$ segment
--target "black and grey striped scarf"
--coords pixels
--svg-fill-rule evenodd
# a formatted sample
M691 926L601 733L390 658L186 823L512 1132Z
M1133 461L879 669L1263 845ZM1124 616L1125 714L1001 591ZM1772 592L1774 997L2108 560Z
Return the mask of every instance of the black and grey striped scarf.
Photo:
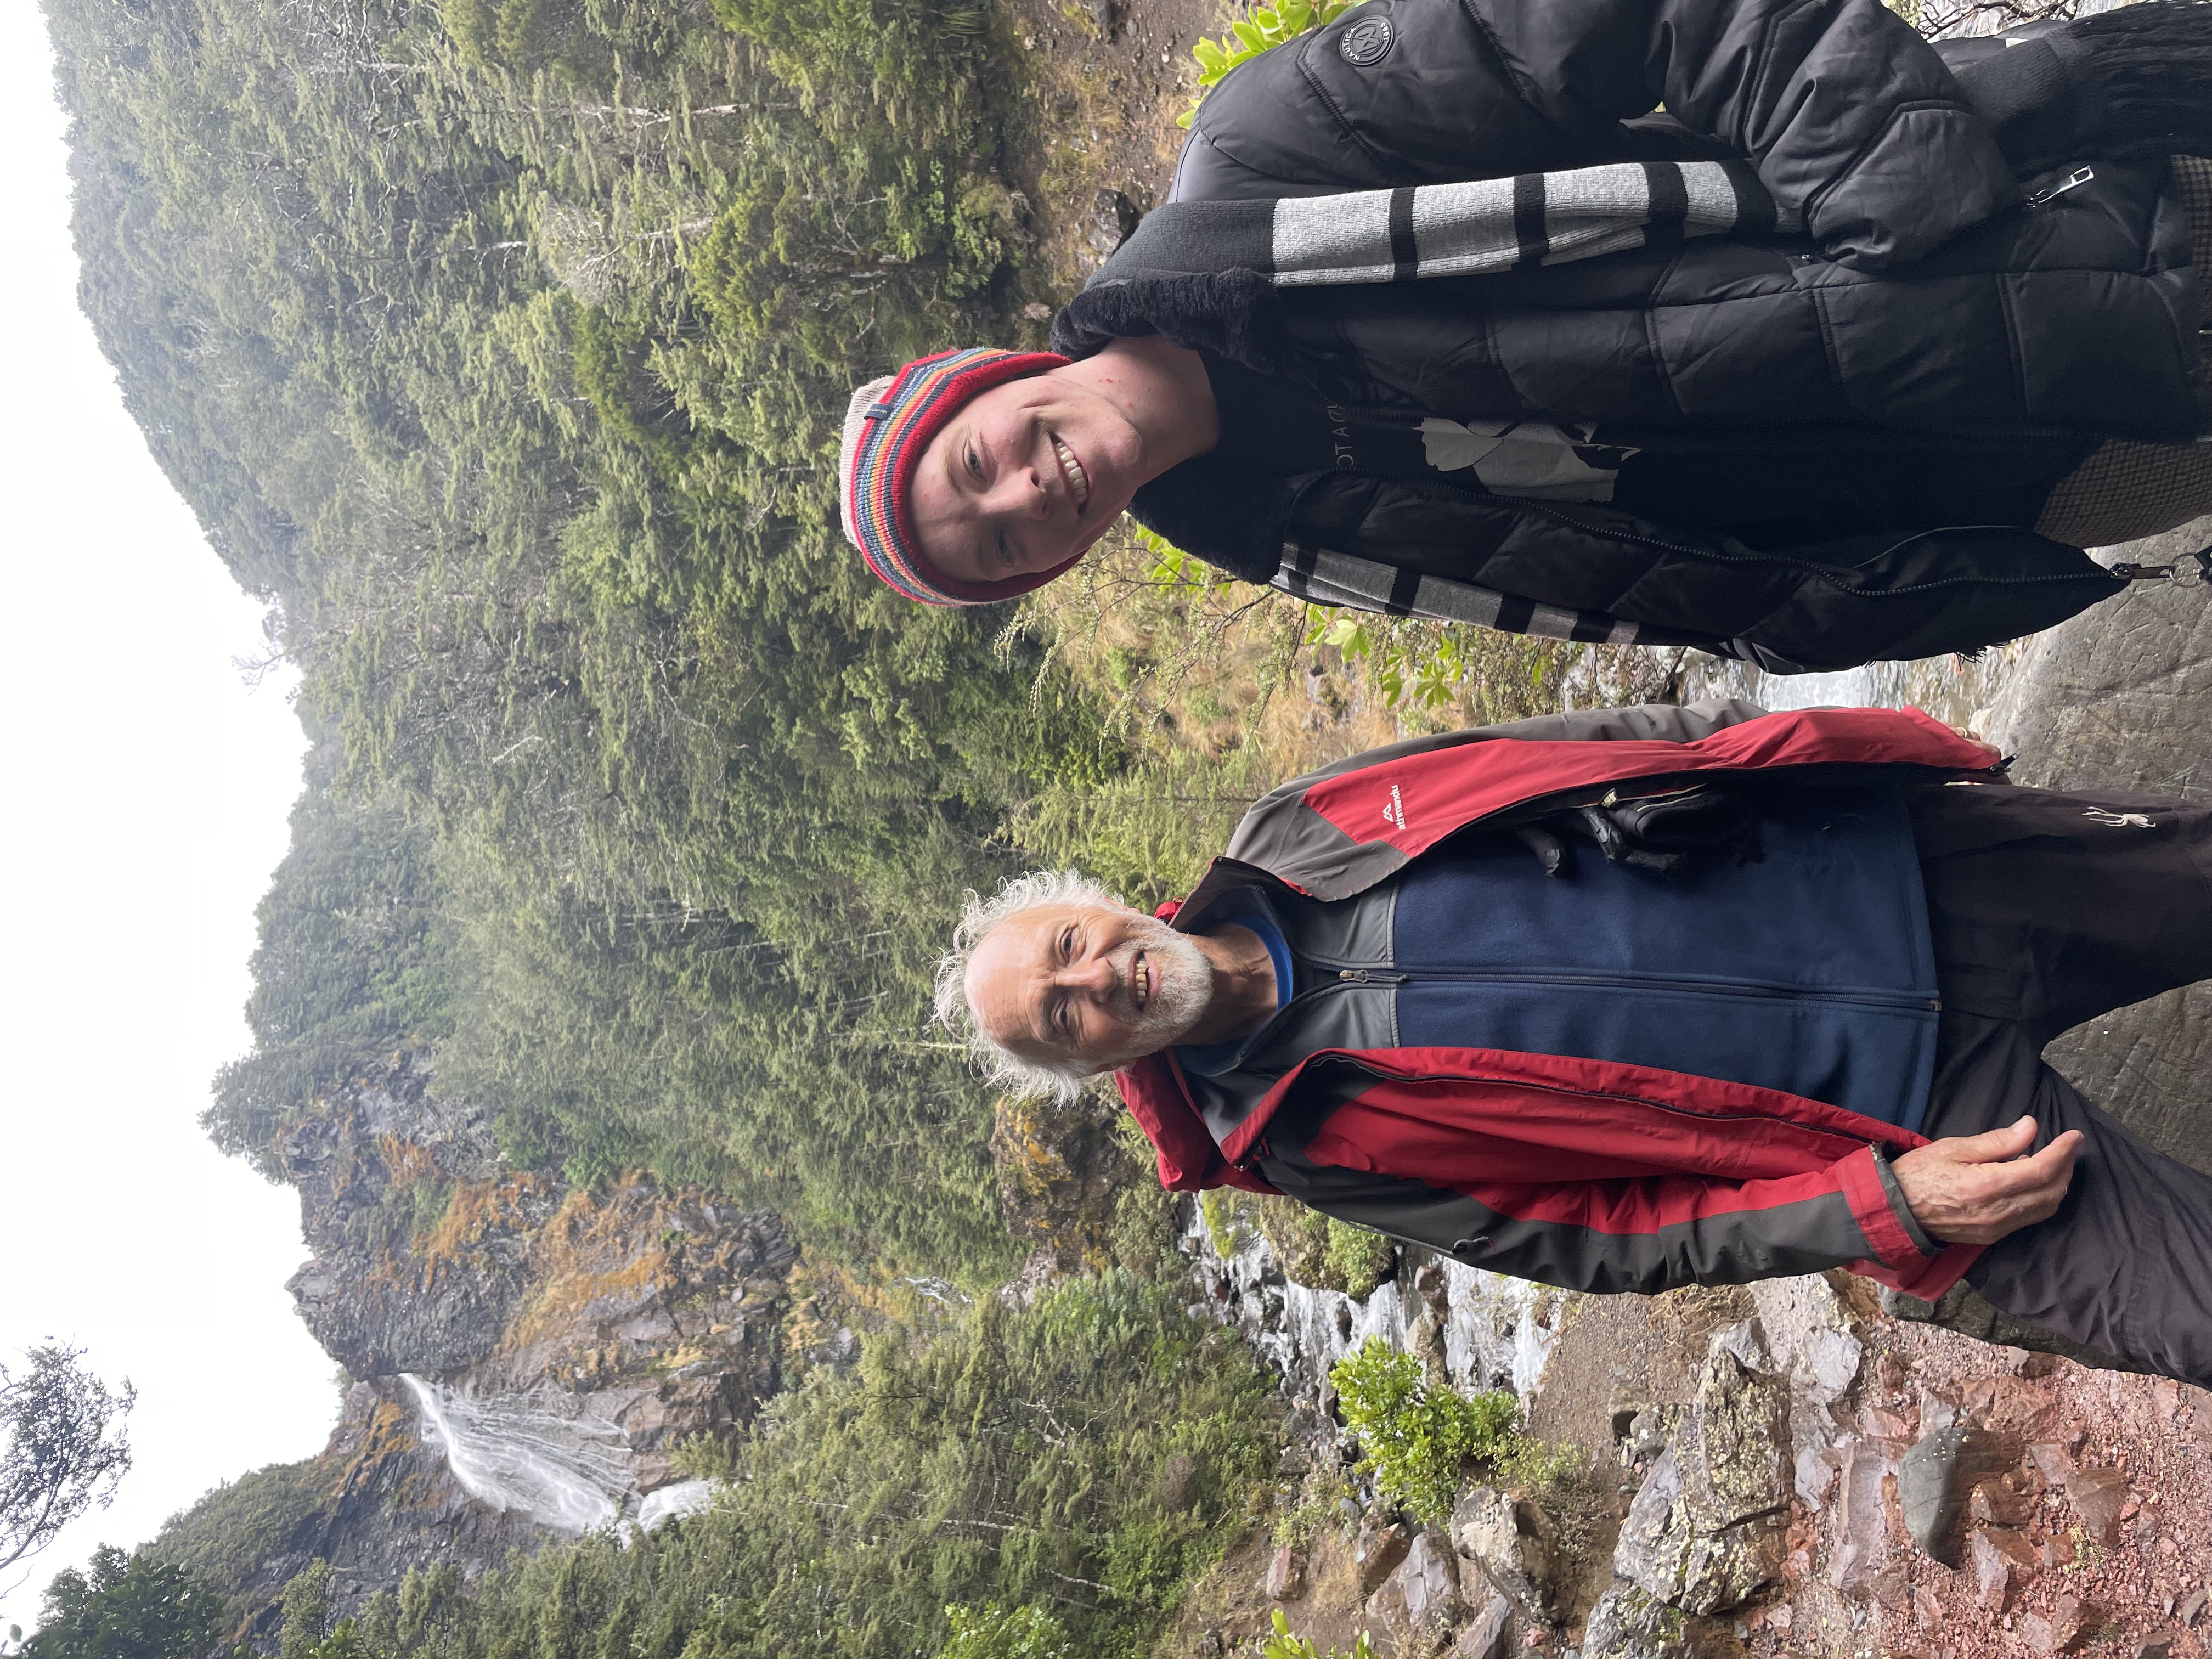
M1152 212L1086 285L1091 289L1145 279L1250 270L1279 288L1389 283L1501 273L1717 235L1767 236L1797 233L1798 218L1778 204L1747 163L1735 161L1624 163L1486 180L1267 200L1168 204ZM1294 543L1285 544L1272 585L1307 601L1575 641L1714 647L1713 641L1600 613L1547 606L1477 584L1405 570L1382 562Z

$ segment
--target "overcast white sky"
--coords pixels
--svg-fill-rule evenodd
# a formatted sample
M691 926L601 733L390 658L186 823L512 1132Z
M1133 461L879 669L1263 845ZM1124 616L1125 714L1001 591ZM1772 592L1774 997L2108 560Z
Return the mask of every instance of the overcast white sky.
M0 1364L48 1336L83 1345L102 1374L137 1382L136 1464L112 1508L76 1526L54 1548L0 1580L0 1638L11 1621L32 1628L45 1583L101 1541L134 1545L218 1480L319 1449L337 1411L333 1366L296 1319L282 1284L303 1258L295 1197L219 1155L196 1127L215 1067L242 1050L254 906L283 851L304 744L282 679L247 690L232 661L260 648L259 608L239 592L148 453L75 301L63 132L43 23L31 0L0 3L0 699L9 736L0 796Z

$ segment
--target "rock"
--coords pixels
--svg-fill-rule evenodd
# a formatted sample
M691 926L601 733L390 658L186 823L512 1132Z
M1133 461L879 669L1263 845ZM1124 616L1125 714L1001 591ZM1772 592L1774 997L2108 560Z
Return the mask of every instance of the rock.
M2087 1534L2108 1547L2118 1541L2118 1528L2131 1496L2126 1475L2116 1468L2094 1468L2076 1470L2064 1482L2068 1501Z
M2173 1644L2169 1638L2141 1643L2136 1646L2134 1659L2170 1659Z
M1787 1400L1778 1381L1753 1368L1771 1363L1753 1323L1715 1334L1695 1402L1677 1425L1674 1445L1653 1464L1621 1525L1614 1560L1615 1572L1658 1600L1694 1613L1712 1613L1735 1606L1779 1571L1784 1551L1781 1521L1795 1484L1795 1469L1785 1465Z
M1477 1617L1463 1630L1451 1651L1451 1659L1506 1659L1510 1627L1514 1608L1510 1599L1492 1589Z
M1403 1560L1376 1591L1370 1603L1370 1610L1388 1626L1404 1635L1401 1650L1424 1651L1440 1644L1458 1620L1462 1611L1456 1565L1451 1551L1425 1529L1414 1538Z
M1354 1547L1354 1565L1362 1597L1372 1595L1405 1559L1413 1544L1412 1530L1401 1522L1370 1518L1363 1522L1356 1536Z
M1898 1475L1898 1501L1908 1534L1923 1552L1950 1567L1959 1565L1957 1525L1971 1492L2004 1460L2001 1445L1990 1433L1954 1425L1923 1437L1901 1458Z
M2037 1546L2037 1557L2041 1566L2047 1569L2062 1569L2074 1565L2078 1558L2079 1552L2072 1538L2066 1534L2053 1534Z
M1486 1579L1530 1620L1547 1620L1552 1601L1554 1564L1541 1516L1531 1504L1516 1502L1505 1494L1486 1487L1473 1487L1462 1494L1454 1510L1449 1538L1459 1553L1474 1564Z
M1112 255L1134 231L1142 216L1126 192L1105 189L1097 190L1084 240L1102 263Z
M1977 1481L1969 1495L1966 1508L1969 1524L2016 1528L2027 1524L2034 1512L2034 1502L2027 1494L2015 1490L2002 1477Z
M1896 1442L1859 1440L1850 1443L1838 1488L1835 1543L1831 1553L1830 1579L1836 1589L1850 1596L1888 1606L1900 1598L1905 1577L1900 1552L1892 1541L1887 1488L1894 1485L1904 1448Z
M2203 1613L2209 1599L2212 1599L2212 1592L2203 1587L2200 1587L2182 1600L2176 1610L2176 1617L2185 1627L2193 1626Z
M2104 1610L2094 1602L2080 1600L2069 1592L2060 1596L2053 1613L2048 1619L2032 1613L2022 1616L2021 1634L2031 1650L2045 1655L2069 1654L2086 1645L2105 1619Z
M2075 1468L2074 1460L2064 1446L2054 1442L2042 1442L2030 1444L2027 1449L2027 1458L2046 1483L2051 1486L2063 1486Z
M1842 1467L1845 1455L1839 1446L1808 1447L1798 1453L1794 1463L1794 1484L1796 1495L1816 1512L1823 1506Z
M1633 1585L1616 1581L1595 1604L1586 1623L1582 1646L1583 1659L1693 1659L1681 1612Z
M1996 1614L2006 1611L2016 1592L2033 1579L2039 1565L2033 1547L2025 1533L2006 1528L1976 1528L1969 1533L1965 1562L1975 1582L1977 1600L1983 1608Z
M1265 1595L1270 1600L1278 1601L1295 1600L1305 1594L1307 1564L1304 1556L1289 1544L1279 1548L1271 1561L1263 1588Z

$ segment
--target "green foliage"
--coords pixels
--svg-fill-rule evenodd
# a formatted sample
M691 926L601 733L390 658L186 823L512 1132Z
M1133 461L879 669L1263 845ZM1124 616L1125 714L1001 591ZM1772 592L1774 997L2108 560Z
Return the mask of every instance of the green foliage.
M1231 1542L1280 1449L1280 1411L1271 1381L1240 1346L1183 1316L1184 1286L1115 1273L1062 1283L1025 1309L981 1298L931 1340L891 1328L869 1338L855 1368L819 1368L780 1400L738 1451L733 1472L714 1507L626 1540L599 1535L517 1562L469 1587L447 1571L417 1574L362 1612L354 1634L364 1659L475 1659L508 1653L538 1659L599 1659L610 1654L708 1659L909 1659L916 1653L1008 1658L1147 1650L1188 1583Z
M1325 26L1351 7L1358 0L1278 0L1274 5L1255 5L1218 40L1200 40L1193 50L1200 67L1199 91L1191 108L1178 118L1178 125L1188 128L1205 94L1236 66L1312 29Z
M331 1627L331 1569L327 1559L318 1559L287 1584L281 1601L280 1659L322 1659L319 1652Z
M1285 1613L1278 1607L1272 1613L1273 1633L1264 1640L1261 1650L1262 1659L1323 1659L1311 1639L1294 1635ZM1333 1646L1325 1659L1375 1659L1375 1651L1369 1633L1362 1631L1348 1655L1340 1655Z
M1396 1249L1389 1238L1373 1231L1330 1217L1326 1218L1327 1241L1324 1257L1327 1276L1333 1286L1360 1298L1368 1295L1392 1273Z
M204 1123L219 1145L275 1172L270 1140L311 1103L398 1048L434 1042L450 1028L451 969L440 914L445 897L433 862L431 841L394 801L354 802L332 797L329 752L313 757L307 788L292 813L292 843L258 909L260 939L252 963L255 985L245 1011L255 1048L220 1071Z
M60 89L71 113L84 304L154 451L243 585L270 601L272 651L297 665L314 751L289 857L264 908L250 1054L222 1075L208 1124L222 1145L270 1168L273 1137L394 1048L434 1048L441 1082L490 1109L516 1158L587 1178L635 1164L785 1208L813 1246L988 1282L1012 1264L987 1155L988 1106L957 1055L925 1030L923 986L963 886L988 887L1018 863L1008 825L1039 794L1097 788L1124 763L1091 708L1036 649L994 650L994 620L905 605L872 580L837 532L833 457L849 387L924 349L1018 331L998 307L1027 245L1020 204L1000 170L999 53L981 11L957 0L725 0L717 15L681 0L605 7L536 0L376 1L337 15L268 0L52 0ZM425 1188L379 1225L416 1226L441 1197Z
M974 1607L954 1605L945 1609L951 1634L938 1659L1073 1659L1073 1651L1059 1622L1047 1608L1032 1605L1007 1610L993 1602Z
M212 1489L186 1510L170 1517L144 1549L145 1555L185 1570L198 1579L226 1591L234 1591L261 1562L283 1552L299 1523L315 1513L327 1495L328 1474L314 1462L267 1466Z
M46 1591L43 1624L21 1650L25 1659L200 1659L215 1649L222 1629L225 1598L185 1568L142 1554L129 1556L112 1545L94 1549L86 1572L68 1569L57 1575Z
M1438 1523L1448 1516L1460 1484L1463 1465L1470 1460L1490 1462L1516 1448L1521 1416L1518 1403L1510 1393L1488 1390L1468 1398L1426 1380L1420 1360L1370 1336L1358 1352L1335 1364L1331 1372L1346 1426L1361 1444L1361 1468L1374 1474L1378 1490L1424 1523Z

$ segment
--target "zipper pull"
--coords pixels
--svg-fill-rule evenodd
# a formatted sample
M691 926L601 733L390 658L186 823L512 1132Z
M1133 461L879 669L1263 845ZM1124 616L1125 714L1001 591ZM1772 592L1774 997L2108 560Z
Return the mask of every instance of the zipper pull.
M1338 976L1340 981L1364 983L1367 982L1370 977L1367 969L1340 969Z
M1395 984L1401 982L1406 975L1386 970L1373 970L1360 969L1344 969L1338 971L1339 981L1358 983Z
M2095 176L2092 166L2082 166L2057 184L2037 192L2027 198L2030 206L2040 206L2047 204L2059 196L2092 181Z

